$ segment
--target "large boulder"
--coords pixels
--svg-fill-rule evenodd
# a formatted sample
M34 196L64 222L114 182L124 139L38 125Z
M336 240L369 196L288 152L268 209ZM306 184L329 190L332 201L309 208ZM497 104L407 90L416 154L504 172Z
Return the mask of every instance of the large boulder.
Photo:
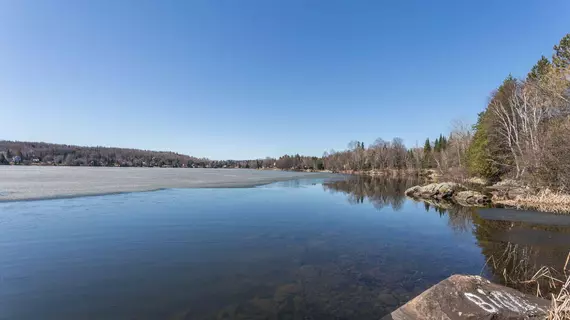
M410 197L430 202L434 201L437 203L449 202L450 203L456 203L465 206L483 206L490 203L491 199L486 195L476 191L468 190L461 184L450 182L446 182L442 183L433 183L423 186L415 186L406 190L405 194Z
M465 191L461 191L454 194L454 200L461 205L466 206L470 206L485 205L490 204L491 200L488 196L476 191L469 190Z
M465 187L460 184L451 182L444 182L442 183L433 183L423 186L417 186L407 189L405 193L408 196L416 198L430 199L443 200L448 200L452 198L454 193L465 190Z
M480 276L453 275L432 287L390 314L382 318L382 320L451 320L474 319L537 319L544 318L550 303L546 300L522 293L516 290L492 283Z
M409 188L405 191L405 195L408 196L413 197L420 194L420 192L421 186L417 185L419 186L414 186Z

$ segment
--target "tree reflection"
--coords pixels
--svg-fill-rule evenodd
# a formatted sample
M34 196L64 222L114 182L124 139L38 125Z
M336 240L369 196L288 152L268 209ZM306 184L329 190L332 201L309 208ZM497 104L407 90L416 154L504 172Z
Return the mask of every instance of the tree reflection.
M551 226L518 222L487 220L474 214L473 219L475 225L474 234L480 247L487 261L486 270L492 276L492 280L529 293L545 296L549 293L557 291L547 277L537 277L537 272L544 271L543 267L547 267L549 276L562 278L566 259L570 250L570 227Z
M441 217L447 219L448 226L456 233L472 233L486 261L485 265L481 265L481 272L494 282L501 283L528 293L546 295L557 290L547 278L532 279L543 266L549 267L552 277L563 277L563 269L570 247L570 226L554 226L507 221L487 220L482 218L478 213L479 208L461 206L451 203L426 200L421 203L428 214L437 214ZM407 188L419 182L413 178L407 178L373 177L359 176L342 180L325 182L322 187L330 192L340 192L345 193L350 204L360 204L366 201L371 203L379 210L387 206L396 211L401 209L406 199L404 193Z
M426 212L434 212L448 219L448 225L456 232L472 232L480 248L486 262L481 271L494 282L500 283L527 293L547 297L549 293L557 292L559 283L552 281L549 277L564 279L564 266L570 250L570 226L554 226L512 221L504 221L483 219L478 213L479 208L464 207L445 202L422 201ZM538 276L542 274L546 276Z
M446 217L448 220L448 224L450 228L456 232L469 232L473 231L473 216L476 212L476 209L471 207L465 207L449 203L422 201L424 205L426 212L433 211L438 213L442 217Z
M397 211L401 209L406 198L404 194L405 190L418 182L417 178L413 177L381 177L359 176L355 176L342 180L325 182L323 185L324 190L331 192L341 192L346 194L348 202L352 204L362 204L366 200L373 204L376 209L380 210L389 205L393 210Z

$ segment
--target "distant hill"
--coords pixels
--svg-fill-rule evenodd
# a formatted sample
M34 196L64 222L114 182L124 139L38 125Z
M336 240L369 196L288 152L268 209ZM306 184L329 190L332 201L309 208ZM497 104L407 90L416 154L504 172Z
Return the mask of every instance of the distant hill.
M0 164L20 164L29 165L33 164L42 165L92 166L114 166L137 167L207 167L213 165L210 160L172 152L108 147L91 147L39 142L11 141L0 140Z

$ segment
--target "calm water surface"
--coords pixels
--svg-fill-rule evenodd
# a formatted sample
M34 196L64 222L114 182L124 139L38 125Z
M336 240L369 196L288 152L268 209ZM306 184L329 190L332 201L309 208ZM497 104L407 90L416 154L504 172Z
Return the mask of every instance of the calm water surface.
M455 208L441 209L406 199L402 194L415 180L379 180L360 178L334 181L308 180L287 182L246 189L189 189L41 201L0 203L0 319L378 319L444 278L456 273L481 274L500 282L503 269L511 270L512 264L496 261L486 264L489 258L507 252L523 260L527 268L544 263L561 265L570 249L570 226L558 220L556 224L492 220L493 211Z

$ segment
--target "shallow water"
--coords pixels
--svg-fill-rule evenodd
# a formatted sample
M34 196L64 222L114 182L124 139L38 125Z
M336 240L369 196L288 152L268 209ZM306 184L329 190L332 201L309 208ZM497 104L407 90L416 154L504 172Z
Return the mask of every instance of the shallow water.
M182 189L68 199L0 203L0 319L377 319L444 278L457 273L480 274L502 282L500 275L510 264L486 263L490 258L506 251L524 258L529 267L543 263L562 264L570 247L570 227L481 219L476 210L456 208L442 209L405 199L402 192L415 181L359 178L347 180L299 180L246 189Z

